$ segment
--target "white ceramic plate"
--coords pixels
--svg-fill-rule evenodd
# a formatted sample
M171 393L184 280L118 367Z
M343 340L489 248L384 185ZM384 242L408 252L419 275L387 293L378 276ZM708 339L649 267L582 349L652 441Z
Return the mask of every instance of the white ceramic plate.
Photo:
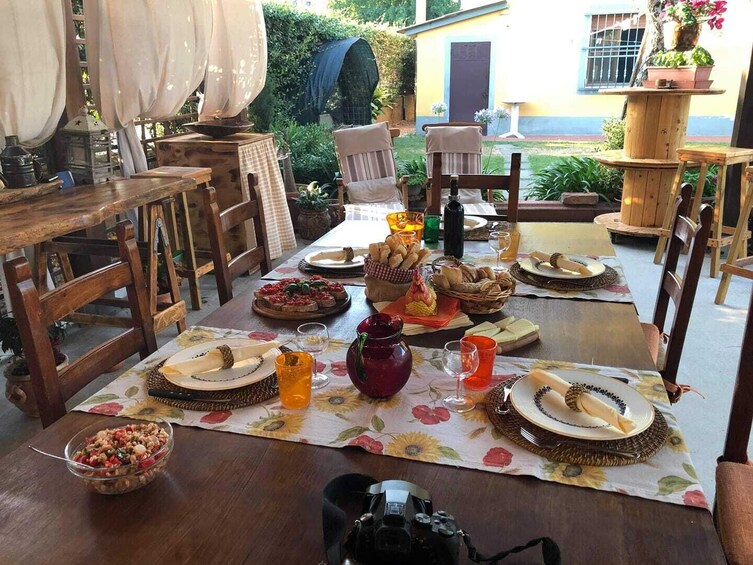
M464 216L464 231L468 231L480 228L486 226L489 221L481 217L475 216ZM440 228L444 230L444 224L443 219L440 223Z
M222 369L190 376L164 376L169 382L183 388L200 391L215 391L235 389L260 381L275 372L275 358L281 352L275 347L274 353L264 357L262 364L257 367L259 357L239 362L229 369ZM181 350L166 360L165 365L188 360L199 356L223 344L233 347L241 347L262 342L243 338L231 338L206 342Z
M553 279L588 279L599 275L605 272L606 268L604 264L587 257L581 256L567 256L572 260L585 265L589 270L591 274L585 275L567 270L554 268L548 262L541 262L530 257L524 259L519 262L521 269L532 274Z
M314 256L324 251L341 251L343 248L334 248L330 249L320 249L306 255L304 259L308 264L321 268L334 269L350 269L359 267L364 265L365 255L357 256L351 261L336 261L328 259L313 259Z
M636 390L620 381L586 371L572 370L555 370L556 374L565 381L583 384L588 388L590 393L600 400L613 407L621 414L632 419L637 426L630 432L625 434L599 419L574 411L567 407L562 396L547 387L541 387L528 376L523 377L513 385L510 395L512 404L522 417L540 427L563 436L587 440L609 440L622 439L636 435L646 430L655 419L654 406Z

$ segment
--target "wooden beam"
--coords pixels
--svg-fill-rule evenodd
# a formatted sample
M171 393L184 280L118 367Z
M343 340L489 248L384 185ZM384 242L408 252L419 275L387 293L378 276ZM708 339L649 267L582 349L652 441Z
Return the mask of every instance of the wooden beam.
M746 66L743 66L736 114L731 142L732 147L753 148L753 46L751 46L751 55ZM738 219L740 206L741 167L734 166L728 170L726 186L726 200L724 210L724 222L728 225L736 225Z

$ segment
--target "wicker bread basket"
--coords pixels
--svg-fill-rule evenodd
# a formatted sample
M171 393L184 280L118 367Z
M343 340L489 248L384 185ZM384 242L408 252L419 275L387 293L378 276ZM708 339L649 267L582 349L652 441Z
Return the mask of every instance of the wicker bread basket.
M499 292L462 292L457 290L447 289L435 283L433 279L435 275L432 275L432 283L433 287L437 293L460 300L460 310L467 314L489 314L497 312L501 310L515 290L515 279L511 277L509 283L511 286ZM438 271L441 265L456 266L460 266L462 262L453 257L441 257L432 261L432 266L435 271Z
M474 293L460 292L442 288L434 284L434 288L437 293L450 297L460 299L460 310L467 314L490 314L500 311L514 292L515 288L515 284L513 281L513 286L499 293Z

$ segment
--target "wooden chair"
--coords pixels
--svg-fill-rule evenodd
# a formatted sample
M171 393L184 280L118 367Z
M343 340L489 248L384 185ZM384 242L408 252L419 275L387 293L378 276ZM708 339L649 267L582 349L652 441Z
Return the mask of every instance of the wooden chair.
M671 402L677 402L684 391L689 390L688 385L678 385L676 381L681 356L704 258L709 235L713 220L713 208L707 205L701 206L699 224L688 217L691 208L692 188L690 184L684 184L681 189L681 197L677 199L669 246L662 274L652 324L642 324L652 357L663 379ZM679 256L685 247L690 249L683 277L678 276L677 267ZM664 333L670 299L674 302L675 312L669 335ZM661 356L663 343L667 343Z
M146 284L131 221L124 221L117 225L119 261L70 281L41 296L33 282L30 265L25 258L18 258L4 264L8 287L7 291L13 306L43 426L47 427L66 413L65 401L106 370L136 353L143 359L158 349L146 291ZM127 291L131 320L130 327L119 335L106 341L67 366L58 373L47 327L101 296L125 287Z
M262 202L257 179L251 172L248 177L250 200L235 205L223 211L219 209L216 192L213 187L200 187L203 196L208 230L220 303L224 304L233 298L232 280L256 267L260 267L262 276L270 271L271 267L265 234L266 230ZM256 247L245 251L228 261L224 233L248 220L253 220L256 243Z
M753 469L747 453L753 419L753 292L752 294L742 344L736 382L732 400L724 451L716 470L715 523L729 564L738 565L753 563Z
M371 205L383 206L392 205L395 210L408 208L407 176L399 177L393 149L394 138L399 136L399 130L390 128L383 122L364 126L334 130L333 135L335 149L341 176L337 181L339 205L342 211L346 203L348 185L352 183L374 181L391 177L395 179L396 196L393 202L375 202ZM364 206L369 206L368 202L360 202Z
M488 201L493 202L493 190L503 190L507 192L507 222L518 222L518 212L521 159L521 153L513 153L511 157L510 170L509 175L487 174L458 174L458 184L460 189L475 189L486 191ZM441 210L441 189L450 187L451 175L447 174L441 174L442 168L442 153L435 153L432 164L433 170L429 188L428 203L428 214L439 215ZM497 220L503 217L495 215L479 214L488 219Z

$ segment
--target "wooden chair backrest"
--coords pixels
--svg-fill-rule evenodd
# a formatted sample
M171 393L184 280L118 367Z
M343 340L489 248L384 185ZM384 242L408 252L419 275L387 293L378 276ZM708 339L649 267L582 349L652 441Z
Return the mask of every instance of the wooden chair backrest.
M748 462L748 448L751 429L753 422L753 293L752 291L742 343L737 375L732 401L724 450L721 460L734 462L743 464Z
M675 384L683 347L704 258L713 218L713 208L707 205L702 206L700 212L700 220L697 224L689 216L692 197L692 186L686 183L681 188L681 195L676 204L676 210L667 254L662 273L653 319L653 323L663 334L670 300L674 303L675 313L668 336L665 363L661 372L665 380ZM686 246L689 250L685 271L681 278L677 273L678 260L682 251Z
M219 208L216 192L213 187L200 187L203 196L211 249L220 303L224 304L233 298L232 280L256 267L260 267L262 276L271 270L266 234L266 225L257 177L252 173L248 173L249 200L235 205L223 211ZM245 251L228 261L224 233L248 220L253 220L256 243L256 247Z
M41 297L33 282L30 266L25 258L18 258L3 264L8 284L8 292L17 322L30 375L43 426L47 427L66 413L65 401L106 370L136 353L143 359L158 349L148 303L146 285L132 224L129 220L117 224L119 261L65 283ZM104 295L126 287L132 323L130 328L91 350L58 372L48 333L49 326Z
M519 187L520 183L521 157L520 153L511 154L510 173L507 175L490 174L472 175L458 175L458 185L460 189L472 189L487 190L488 202L493 202L492 190L503 190L507 192L507 221L512 222L518 222ZM442 153L435 153L432 168L432 175L430 187L430 197L429 214L439 215L441 208L441 189L450 187L451 175L441 174L442 168Z

